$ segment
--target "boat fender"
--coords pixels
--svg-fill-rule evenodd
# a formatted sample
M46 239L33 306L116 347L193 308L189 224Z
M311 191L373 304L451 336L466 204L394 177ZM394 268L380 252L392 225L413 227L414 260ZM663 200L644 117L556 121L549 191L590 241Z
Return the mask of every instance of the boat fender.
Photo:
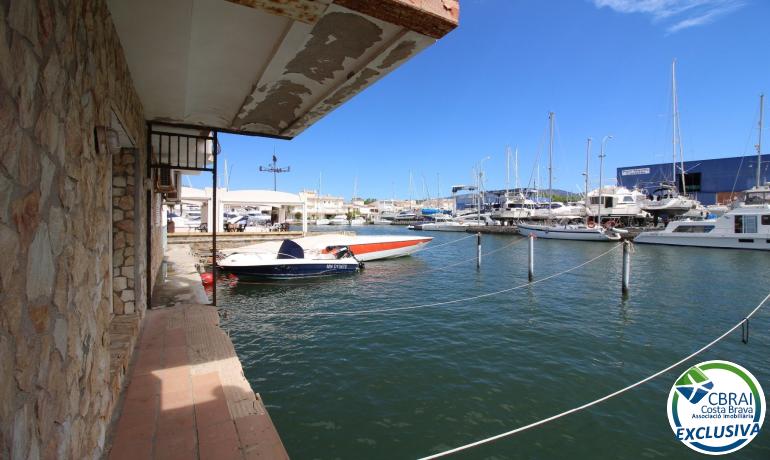
M604 228L610 229L614 227L615 227L616 223L614 220L610 220L606 222L605 222L604 226L606 227Z
M209 286L213 284L214 279L213 278L213 274L211 273L201 273L200 275L202 284L205 286Z
M588 221L587 223L587 227L590 228L594 228L596 225L594 221Z

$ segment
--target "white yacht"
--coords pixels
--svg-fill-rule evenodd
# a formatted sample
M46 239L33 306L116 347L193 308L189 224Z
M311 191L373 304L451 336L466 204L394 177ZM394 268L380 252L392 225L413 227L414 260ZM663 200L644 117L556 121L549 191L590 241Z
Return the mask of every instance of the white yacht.
M315 221L315 225L330 225L330 220L325 218L320 218Z
M349 222L346 215L344 215L340 214L335 216L331 219L329 221L329 225L347 225L350 223Z
M650 198L643 200L642 205L642 209L654 215L662 215L675 216L683 214L691 210L702 207L698 201L686 195L680 194L674 184L670 183L661 183L659 187L653 191Z
M537 207L537 203L529 198L520 191L518 192L510 192L506 194L504 203L502 204L501 208L492 213L491 217L496 220L506 221L507 220L518 220L530 218Z
M603 220L618 220L630 223L639 223L649 218L650 214L642 209L641 202L645 199L645 194L638 190L630 190L621 186L607 186L594 190L588 193L588 201L587 216L592 217L601 216Z
M358 216L360 217L356 217L349 222L349 225L354 226L358 226L366 224L366 220L362 217Z
M534 219L563 218L580 218L586 215L585 207L577 204L566 204L559 202L540 204L531 214L530 218Z
M756 186L744 192L744 200L733 204L732 208L720 217L706 220L679 220L670 222L663 231L643 232L635 238L635 242L645 244L655 244L720 248L770 250L770 183L761 184L761 168L756 168ZM761 164L761 153L762 129L759 129L759 140L756 146L757 152L757 165ZM763 104L763 96L760 96L760 109L759 126L762 127Z
M445 214L437 214L432 216L430 221L415 224L407 227L412 230L439 231L464 232L467 228L471 226L471 222L461 222Z
M465 223L453 221L447 222L432 222L421 224L416 224L407 228L415 230L432 231L461 232L465 232L471 225L470 223Z
M465 225L476 226L480 226L495 225L499 224L494 221L489 213L481 213L480 215L476 213L466 214L456 217L454 221Z
M770 250L770 184L746 191L746 200L718 218L705 220L683 220L671 221L664 230L644 232L638 235L634 241L643 244L655 244L723 248Z

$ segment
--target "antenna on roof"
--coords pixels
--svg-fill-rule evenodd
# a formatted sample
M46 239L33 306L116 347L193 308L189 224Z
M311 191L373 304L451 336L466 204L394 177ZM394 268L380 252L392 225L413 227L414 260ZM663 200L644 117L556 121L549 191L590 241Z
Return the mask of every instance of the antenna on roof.
M274 176L274 191L277 191L277 174L281 173L290 172L290 166L285 168L281 168L277 166L277 157L274 152L272 156L272 163L268 166L260 166L259 169L260 172L272 172Z

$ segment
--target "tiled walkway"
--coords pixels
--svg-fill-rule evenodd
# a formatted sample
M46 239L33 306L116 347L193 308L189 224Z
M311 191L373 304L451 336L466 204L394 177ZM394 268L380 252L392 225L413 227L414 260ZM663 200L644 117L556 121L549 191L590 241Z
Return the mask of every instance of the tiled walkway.
M259 396L254 394L245 378L229 337L219 328L217 311L213 306L192 304L148 311L125 395L121 414L114 429L109 459L218 459L282 459L288 456Z

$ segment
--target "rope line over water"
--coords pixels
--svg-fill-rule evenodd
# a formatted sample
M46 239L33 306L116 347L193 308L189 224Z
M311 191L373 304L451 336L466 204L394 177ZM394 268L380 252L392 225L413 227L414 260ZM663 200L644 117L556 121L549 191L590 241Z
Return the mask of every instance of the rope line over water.
M485 298L520 289L546 281L573 271L583 267L595 261L620 248L623 244L617 244L608 250L576 266L548 276L544 278L512 287L488 293L462 298L439 302L392 308L363 310L353 310L333 312L307 312L303 313L285 312L271 313L267 312L261 314L265 316L303 317L324 316L352 316L364 314L373 314L386 313L397 311L413 310L452 304ZM525 238L520 241L526 241Z
M432 245L427 245L412 252L411 254L415 254L420 252L434 249L440 247L459 242L477 236L474 234L470 234L470 235L453 240L448 242Z
M477 256L466 259L453 263L439 267L416 271L413 273L406 273L410 276L415 275L422 275L433 272L445 270L460 265L477 261ZM496 253L523 242L527 241L526 238L518 238L512 242L493 250L483 253L482 252L482 257ZM378 284L397 283L403 283L403 277L397 277L399 278L371 281ZM467 238L461 238L459 239L452 242L460 241ZM473 238L475 235L471 235Z
M627 392L652 380L690 360L715 345L737 329L748 323L748 320L758 312L770 298L770 292L754 309L739 322L718 337L694 352L665 368L645 378L616 391L584 404L518 428L470 443L435 454L420 458L419 460L428 460L440 458L450 455L504 438L548 423L569 415L589 408Z

